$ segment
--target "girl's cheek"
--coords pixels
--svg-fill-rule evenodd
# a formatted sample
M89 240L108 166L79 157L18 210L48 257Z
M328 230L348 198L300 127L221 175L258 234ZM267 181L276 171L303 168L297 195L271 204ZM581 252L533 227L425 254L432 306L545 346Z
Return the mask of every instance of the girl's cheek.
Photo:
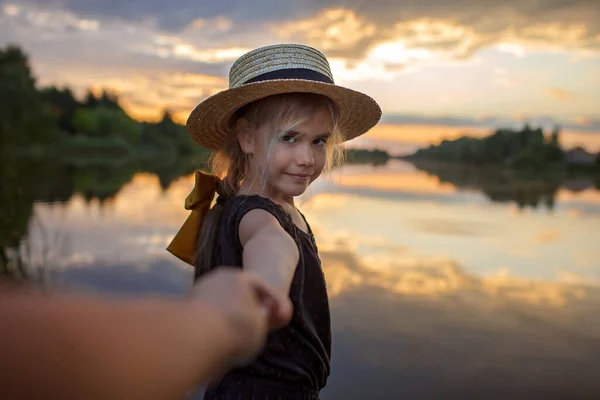
M326 148L322 148L318 153L318 159L319 167L322 168L323 168L326 163L328 152Z

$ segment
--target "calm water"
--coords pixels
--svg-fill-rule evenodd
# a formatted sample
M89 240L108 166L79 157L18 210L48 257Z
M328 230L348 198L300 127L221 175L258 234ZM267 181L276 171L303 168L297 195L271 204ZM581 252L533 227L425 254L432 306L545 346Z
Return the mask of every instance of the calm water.
M316 183L298 205L312 225L318 240L331 301L334 334L332 372L323 399L479 398L600 398L600 383L596 370L600 362L600 192L593 182L579 181L540 184L511 182L503 178L437 167L425 171L398 160L382 166L349 166ZM60 203L35 202L29 229L33 260L57 267L51 270L54 281L92 290L133 293L150 292L179 293L191 285L191 269L167 253L165 247L187 215L182 202L194 184L192 176L180 177L165 190L153 174L136 174L115 195L101 202L77 194Z

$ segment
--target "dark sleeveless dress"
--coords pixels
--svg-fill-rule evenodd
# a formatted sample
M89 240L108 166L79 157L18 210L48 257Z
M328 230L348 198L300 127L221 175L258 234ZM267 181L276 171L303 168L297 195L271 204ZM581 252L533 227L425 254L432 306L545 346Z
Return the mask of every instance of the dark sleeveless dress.
M205 394L205 400L222 399L261 399L299 399L319 399L319 392L325 385L330 372L331 342L331 323L326 285L316 244L310 226L308 234L297 227L290 216L281 206L266 198L256 195L252 196L237 196L226 201L216 240L216 265L242 266L242 247L239 239L238 230L241 219L248 212L257 208L265 210L272 214L297 244L299 249L299 261L291 284L290 295L294 310L290 325L269 334L264 352L254 361L245 367L234 370L224 376L221 380L210 385Z

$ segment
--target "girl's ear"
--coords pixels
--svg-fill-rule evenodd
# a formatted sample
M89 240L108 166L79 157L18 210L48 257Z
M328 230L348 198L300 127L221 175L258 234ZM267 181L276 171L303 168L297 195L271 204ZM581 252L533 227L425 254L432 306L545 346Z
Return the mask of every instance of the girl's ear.
M241 118L236 121L236 129L237 137L241 150L246 154L253 154L255 149L255 144L254 135L252 130L246 118Z

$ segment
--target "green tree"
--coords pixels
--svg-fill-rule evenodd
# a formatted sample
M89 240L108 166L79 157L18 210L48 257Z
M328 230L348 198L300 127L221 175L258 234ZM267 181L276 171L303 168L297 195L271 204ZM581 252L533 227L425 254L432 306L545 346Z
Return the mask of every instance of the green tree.
M544 160L550 163L561 163L565 161L565 152L561 149L560 142L560 127L556 126L553 130L547 143L544 149Z
M99 101L98 99L91 90L88 90L83 105L88 108L94 108L98 106L99 105Z
M75 128L73 125L73 119L77 110L82 106L73 95L72 91L68 88L59 89L53 86L42 89L40 93L43 100L49 107L52 115L57 121L59 129L73 135L77 133Z
M89 137L104 138L112 137L121 139L130 144L136 145L140 143L142 138L142 128L139 123L127 115L122 109L110 108L99 106L93 109L87 108L82 108L77 110L73 119L73 125L77 131Z
M10 46L0 51L0 147L6 149L12 146L25 146L30 148L37 144L42 144L51 142L56 132L56 127L35 86L35 80L32 75L27 56L18 47Z
M407 158L422 159L426 158L443 161L458 162L463 162L480 165L491 165L500 166L505 165L517 169L532 172L552 171L552 173L564 171L566 167L565 160L565 154L560 146L559 135L559 127L555 128L547 141L541 128L532 129L528 124L523 129L519 131L504 129L497 130L489 136L479 139L464 136L455 140L445 140L439 145L420 150Z
M143 129L143 141L144 145L156 149L160 149L161 153L170 153L184 155L191 155L203 150L202 148L191 140L186 132L185 127L179 124L174 121L170 112L167 109L158 123L145 123Z
M122 109L119 103L118 95L115 93L111 93L104 89L101 95L98 99L98 106L110 109L115 109L122 110Z

